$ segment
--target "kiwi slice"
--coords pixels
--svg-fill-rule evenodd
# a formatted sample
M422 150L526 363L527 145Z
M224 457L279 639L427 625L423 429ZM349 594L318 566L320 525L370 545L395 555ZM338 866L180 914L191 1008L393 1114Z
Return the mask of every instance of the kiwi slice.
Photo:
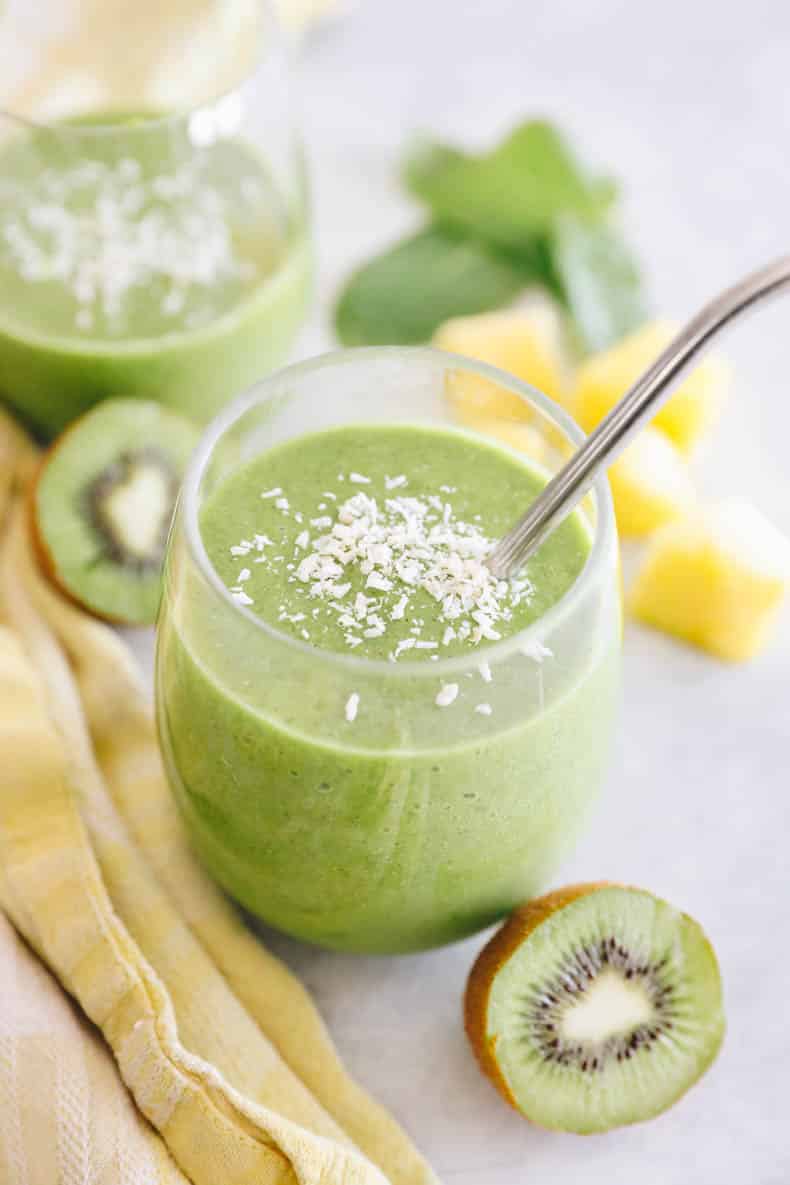
M196 426L158 404L134 399L106 400L74 422L46 453L32 492L32 516L34 536L43 567L54 582L75 601L98 616L114 622L140 625L153 623L159 603L163 554L181 477L199 435Z
M669 1108L707 1069L720 1049L725 1027L719 969L713 949L696 921L645 891L608 884L586 884L557 890L518 909L482 951L468 979L465 1002L466 1031L482 1068L513 1107L541 1126L579 1133L600 1132L651 1118Z

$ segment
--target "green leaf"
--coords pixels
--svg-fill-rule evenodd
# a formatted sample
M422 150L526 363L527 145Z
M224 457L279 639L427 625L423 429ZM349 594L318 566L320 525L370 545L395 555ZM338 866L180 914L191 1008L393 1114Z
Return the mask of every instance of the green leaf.
M551 254L557 281L576 330L581 348L592 352L607 348L645 320L645 314L640 273L634 258L619 232L611 226L594 224L569 215L557 220L551 240Z
M404 167L405 183L416 196L429 206L436 220L503 249L518 253L536 234L549 232L558 214L571 213L592 218L601 217L617 195L612 180L591 177L575 158L567 142L555 128L541 120L523 123L490 153L476 157L435 141L424 141L407 156Z
M516 262L499 256L483 245L436 227L429 227L373 259L352 274L341 294L335 312L335 325L338 336L344 345L410 344L428 341L437 327L450 317L487 311L507 304L528 284L539 279L546 265L537 244L532 257L525 256Z

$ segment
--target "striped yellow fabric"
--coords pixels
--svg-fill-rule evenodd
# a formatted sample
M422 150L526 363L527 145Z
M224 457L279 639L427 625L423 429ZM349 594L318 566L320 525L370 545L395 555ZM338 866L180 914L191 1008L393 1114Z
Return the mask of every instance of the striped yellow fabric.
M9 627L0 632L0 880L5 911L105 1035L139 1109L160 1132L174 1161L195 1185L397 1185L426 1185L436 1178L393 1120L348 1078L304 987L249 934L191 857L164 783L149 708L130 658L116 635L64 602L40 578L31 555L23 509L17 505L0 556L0 608ZM64 1171L50 1185L124 1181L118 1174L70 1176ZM8 1185L38 1185L38 1177L9 1177Z
M7 1185L28 1182L33 1185L72 1185L95 1182L104 1185L189 1185L159 1136L142 1117L120 1079L111 1054L97 1032L81 1017L53 978L0 913L0 1169L0 1181Z

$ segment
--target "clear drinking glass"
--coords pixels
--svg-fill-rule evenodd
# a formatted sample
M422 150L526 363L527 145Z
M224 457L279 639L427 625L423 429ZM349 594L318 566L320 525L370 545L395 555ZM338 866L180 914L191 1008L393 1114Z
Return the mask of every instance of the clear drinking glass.
M34 5L17 0L0 21L0 372L1 393L44 433L54 433L99 398L120 394L155 398L201 421L284 360L306 311L310 280L308 209L302 154L293 127L286 58L271 10L258 0L137 0L52 0Z
M158 639L156 684L158 721L169 779L196 849L219 881L244 905L281 930L331 947L364 951L399 951L440 945L486 926L541 889L580 830L598 790L614 726L619 683L620 609L616 536L607 481L601 477L586 504L592 546L585 566L570 590L543 617L519 634L452 659L390 663L320 650L265 623L232 598L213 569L200 538L201 506L231 472L273 446L308 432L340 425L418 423L485 435L541 455L534 463L548 476L583 436L563 410L519 381L482 364L426 348L382 348L334 353L287 369L269 378L223 413L207 431L188 472L171 532ZM458 682L461 690L451 709L437 710L434 700L442 681ZM354 692L361 700L353 731L343 730L344 706ZM494 708L489 716L473 710L482 698ZM481 658L490 664L490 682L481 680Z

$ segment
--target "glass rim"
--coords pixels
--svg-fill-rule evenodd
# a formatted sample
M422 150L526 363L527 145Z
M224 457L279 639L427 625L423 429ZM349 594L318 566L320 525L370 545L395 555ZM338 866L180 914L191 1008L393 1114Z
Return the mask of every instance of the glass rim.
M592 545L583 567L567 590L545 613L518 632L465 654L435 661L374 659L325 649L281 631L235 600L220 578L204 546L198 519L198 502L201 483L215 450L225 436L246 414L275 395L274 385L326 367L347 365L349 361L404 356L445 361L451 367L492 380L533 405L578 448L586 436L573 418L557 403L529 384L494 366L458 354L426 346L373 346L331 350L277 370L231 401L206 428L190 460L181 488L177 513L183 515L185 536L189 553L204 581L225 606L257 632L318 661L335 664L347 671L375 673L389 677L424 677L464 673L473 663L496 662L519 652L529 652L570 615L603 570L616 535L612 497L605 471L600 474L589 491L595 495L597 516L592 532Z
M283 54L285 44L281 23L275 16L272 0L257 0L257 12L264 17L265 27L258 31L259 46L253 62L233 84L202 100L173 107L160 114L135 113L126 130L160 130L182 122L239 94L265 62L278 53ZM5 102L0 105L0 121L8 121L30 131L51 132L64 137L97 136L118 135L118 125L106 122L92 122L90 116L84 120L77 114L70 123L69 117L39 118L22 114ZM269 36L268 48L263 49L264 32Z

